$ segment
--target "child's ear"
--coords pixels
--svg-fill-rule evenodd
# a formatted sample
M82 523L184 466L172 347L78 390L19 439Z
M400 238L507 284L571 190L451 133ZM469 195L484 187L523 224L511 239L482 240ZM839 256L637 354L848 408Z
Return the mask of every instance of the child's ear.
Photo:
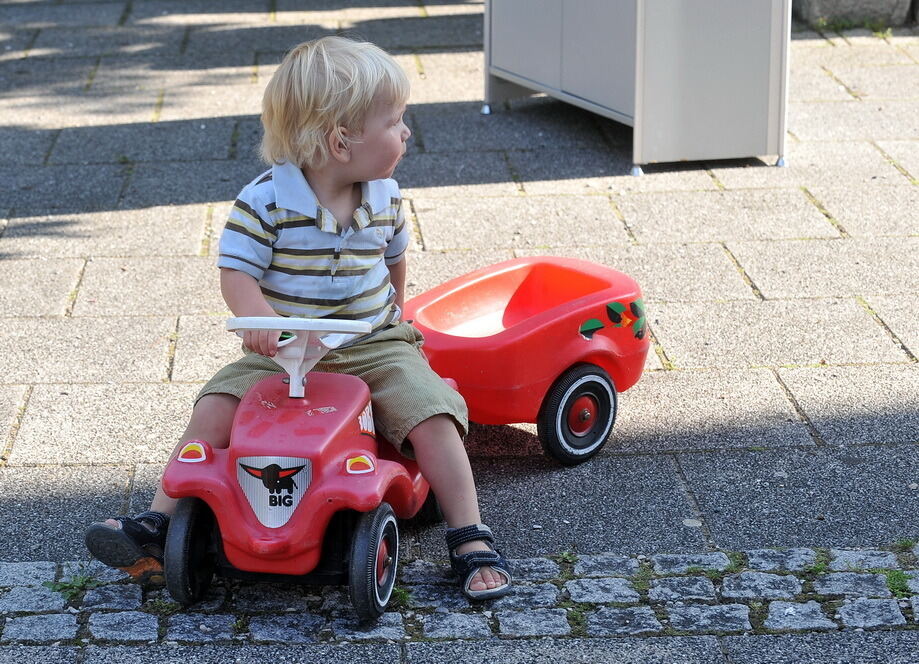
M347 163L351 156L348 130L343 127L339 127L329 133L327 138L329 150L333 158L342 163Z

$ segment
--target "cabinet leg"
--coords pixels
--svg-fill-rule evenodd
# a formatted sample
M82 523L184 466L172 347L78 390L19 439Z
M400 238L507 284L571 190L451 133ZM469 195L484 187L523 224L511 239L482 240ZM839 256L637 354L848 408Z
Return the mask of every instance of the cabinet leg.
M784 156L785 155L780 155L777 160L775 166L783 168L788 166L787 162Z
M484 103L481 108L480 113L480 114L485 115L490 115L491 113L491 108L490 104L486 103Z
M643 171L641 167L640 166L636 164L631 169L630 174L633 176L641 176L643 175Z

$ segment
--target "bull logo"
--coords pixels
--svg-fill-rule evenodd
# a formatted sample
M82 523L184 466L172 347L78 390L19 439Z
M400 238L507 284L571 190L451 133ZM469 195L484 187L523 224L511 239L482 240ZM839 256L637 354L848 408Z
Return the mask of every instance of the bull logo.
M272 528L280 527L288 521L310 485L312 477L312 467L309 459L300 457L276 456L249 456L237 458L237 480L256 516L263 525Z
M296 487L293 477L303 469L304 465L283 469L277 464L271 464L261 469L253 467L240 463L240 466L249 474L261 480L264 487L268 490L270 494L279 494L285 489L291 495Z

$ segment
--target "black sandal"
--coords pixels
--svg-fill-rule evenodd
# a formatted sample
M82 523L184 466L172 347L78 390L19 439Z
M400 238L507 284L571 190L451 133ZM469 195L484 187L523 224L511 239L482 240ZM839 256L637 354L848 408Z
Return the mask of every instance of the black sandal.
M493 599L509 594L512 590L512 578L507 560L494 546L495 540L492 531L486 526L479 523L460 528L447 530L446 540L450 555L451 566L455 574L461 579L463 592L469 598L475 600ZM481 567L490 567L505 577L506 583L493 589L477 590L470 590L471 581ZM474 541L484 541L492 551L476 551L463 554L455 554L455 549L462 544Z
M91 554L106 565L123 570L135 579L141 581L156 580L152 577L162 576L163 566L163 551L170 517L162 512L146 511L132 517L120 516L113 519L121 523L121 529L101 522L90 524L85 533L85 543ZM154 529L147 528L142 522L150 524Z

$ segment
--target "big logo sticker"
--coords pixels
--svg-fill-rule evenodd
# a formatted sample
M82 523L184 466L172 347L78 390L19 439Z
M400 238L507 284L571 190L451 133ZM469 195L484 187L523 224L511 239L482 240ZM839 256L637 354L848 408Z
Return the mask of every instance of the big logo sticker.
M237 475L239 483L260 523L269 528L277 528L282 526L289 520L310 484L311 478L311 464L309 459L293 457L263 456L251 456L237 459Z

